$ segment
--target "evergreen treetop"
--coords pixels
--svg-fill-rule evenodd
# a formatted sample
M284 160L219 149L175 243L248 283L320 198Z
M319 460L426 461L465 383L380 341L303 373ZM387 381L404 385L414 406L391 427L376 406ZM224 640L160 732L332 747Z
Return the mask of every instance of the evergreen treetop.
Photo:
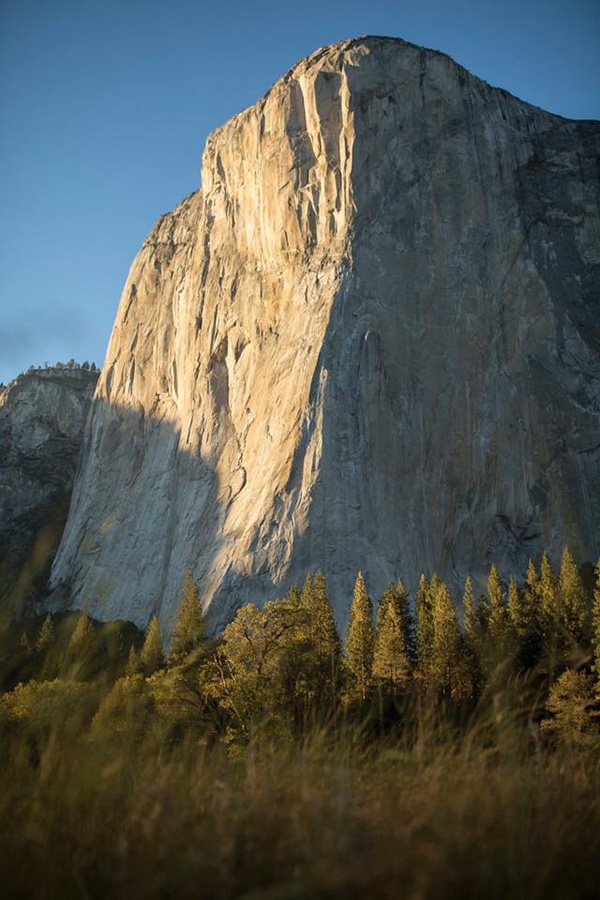
M307 611L311 639L315 646L316 650L329 660L333 660L336 665L341 653L341 643L336 626L332 604L328 596L325 577L322 572L317 572L314 577L308 576L301 596L302 607Z
M487 598L488 602L487 619L487 626L489 635L492 640L504 640L506 636L508 621L507 609L504 603L504 597L502 583L496 566L492 565L489 572L487 587Z
M37 652L41 653L46 651L54 641L55 634L53 621L51 615L48 614L43 623L38 636L35 647Z
M548 556L545 551L542 556L538 586L541 613L546 624L546 630L552 630L555 626L558 617L557 590L557 579Z
M595 671L600 688L600 557L596 565L595 574L596 578L595 583L593 597L592 617L593 621L593 649L595 665Z
M431 656L426 681L428 687L442 697L460 700L470 695L472 688L463 639L454 602L446 584L440 581L433 603L432 617L433 625L433 638Z
M140 654L140 660L141 666L145 675L150 675L164 664L165 660L163 650L161 632L157 616L155 614L151 619L147 629L145 639Z
M418 668L423 673L426 669L430 658L433 635L432 606L432 592L430 582L423 573L420 579L415 601L416 627L416 640ZM434 575L434 579L438 577Z
M199 647L205 639L205 629L199 592L190 570L186 570L184 578L181 597L177 613L170 646L170 658L174 660L183 658Z
M396 586L392 582L382 595L379 605L373 657L373 676L385 683L394 690L406 688L410 679L412 668L412 645L411 620L408 599L400 580Z
M71 636L70 643L70 648L75 649L89 643L95 639L95 628L90 618L86 612L82 610L79 615L74 629Z
M359 572L355 583L346 648L346 656L348 667L352 676L356 692L362 700L366 699L370 690L374 645L373 616L373 606L366 587L363 574Z
M559 593L560 601L559 616L561 625L572 640L578 643L582 643L585 637L587 613L586 592L579 570L569 548L565 547L562 557L559 578Z

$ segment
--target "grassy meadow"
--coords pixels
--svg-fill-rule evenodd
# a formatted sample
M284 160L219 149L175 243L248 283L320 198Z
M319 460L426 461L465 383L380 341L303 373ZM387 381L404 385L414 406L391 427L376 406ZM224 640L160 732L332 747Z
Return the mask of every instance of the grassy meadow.
M380 605L377 627L365 631L358 589L344 651L326 607L315 598L315 583L261 609L245 607L218 640L204 636L192 584L166 656L157 623L143 635L125 623L96 624L81 612L4 625L0 657L0 881L3 898L246 898L252 900L307 898L517 898L596 898L600 881L600 733L593 642L573 644L560 629L531 648L531 634L523 636L530 666L523 667L523 646L506 616L501 655L490 650L489 602L482 602L475 646L449 627L447 598L432 599L428 665L423 658L423 607L402 640L402 596L390 594ZM371 675L366 680L363 651L371 647ZM385 634L387 618L400 628Z

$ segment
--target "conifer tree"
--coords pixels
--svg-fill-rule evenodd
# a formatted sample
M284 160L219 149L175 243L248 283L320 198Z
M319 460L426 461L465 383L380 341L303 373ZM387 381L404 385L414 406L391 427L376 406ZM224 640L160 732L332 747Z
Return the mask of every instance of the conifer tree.
M439 589L444 583L438 574L435 571L429 584L429 597L430 607L433 611L433 606L437 593Z
M199 592L196 584L193 579L191 571L187 569L184 579L181 598L176 617L170 648L170 657L171 661L181 660L201 645L205 637L205 631Z
M155 614L151 619L146 632L145 640L140 653L140 663L145 675L150 675L164 664L164 656L162 646L162 639L158 619Z
M535 597L539 598L540 588L540 577L537 571L534 563L530 558L528 562L528 566L525 579L526 589L532 597Z
M558 661L561 642L559 632L560 608L557 579L546 552L543 552L540 569L539 591L541 622L545 652L547 660L548 673L552 682Z
M301 606L303 593L296 585L292 585L288 591L286 597L290 604L298 606Z
M486 613L486 629L483 643L482 664L487 678L496 682L507 674L505 663L509 657L510 645L510 622L507 607L504 601L504 592L498 571L495 565L491 565L487 582Z
M433 602L432 618L433 622L433 636L431 660L428 669L428 686L439 695L459 701L471 695L472 689L467 661L465 657L463 637L460 628L455 604L446 585L441 581Z
M529 667L531 654L529 645L530 639L530 632L532 628L531 612L528 606L527 592L519 590L515 579L511 574L507 595L507 616L511 634L515 645L518 668Z
M36 643L35 648L38 653L46 652L53 643L55 634L54 630L54 626L51 615L49 613L45 619L40 630Z
M463 609L465 653L474 685L479 685L481 678L482 628L481 617L475 603L473 592L473 583L470 576L466 578L463 596Z
M598 701L595 693L593 676L580 671L567 669L560 676L550 690L547 709L551 716L541 722L542 731L549 735L553 741L567 745L571 749L578 747L590 747L596 750L600 747L600 735L598 725Z
M359 572L355 583L346 648L347 663L353 680L356 693L363 701L368 697L370 691L374 644L373 621L373 609L371 600L368 594L362 572Z
M514 632L517 636L519 661L522 667L530 668L538 661L542 647L543 633L540 600L540 579L532 559L529 559L525 583L520 591L512 579L513 587L509 589L509 615Z
M301 601L305 608L311 608L314 601L314 584L312 575L309 571L306 576L303 588L301 594Z
M594 666L598 682L600 687L600 559L599 557L595 571L596 579L594 588L592 613L593 623L593 638Z
M417 664L420 675L424 678L431 655L433 636L432 601L432 593L430 583L426 576L422 573L415 600Z
M475 646L480 635L480 622L475 608L475 604L473 592L473 582L469 575L465 581L463 597L463 610L465 634L469 641Z
M498 647L504 647L506 641L508 629L508 617L506 607L504 601L502 584L496 566L492 565L490 569L487 585L488 613L487 620L488 636L492 644Z
M399 578L395 586L397 601L401 615L404 638L407 646L408 656L411 668L414 668L416 661L416 646L415 625L408 594L405 589L402 580Z
M313 579L308 575L302 595L302 604L309 611L310 633L310 638L317 652L330 662L337 670L341 653L341 643L335 622L332 604L328 596L325 577L322 572L317 572Z
M303 689L306 710L311 716L324 714L329 715L336 712L342 675L341 656L341 642L336 626L332 604L328 596L325 576L318 571L314 576L308 575L301 593L293 587L288 594L288 600L297 605L301 613L299 634L304 634L304 647L302 663L305 683ZM302 678L297 682L300 689Z
M557 580L546 551L542 556L538 586L541 612L547 628L556 626L558 615L557 592Z
M580 573L569 548L565 547L562 557L559 578L559 618L560 624L573 641L580 643L584 642L586 629L586 591Z
M394 598L395 592L395 585L391 581L387 588L385 588L380 597L378 602L376 618L376 633L379 628L384 616L387 605Z
M69 645L71 650L78 652L89 650L90 646L95 640L96 635L94 626L90 618L86 612L82 610L79 615L74 629L71 636Z
M130 677L138 674L140 667L140 663L139 656L133 644L132 643L128 656L125 671L126 676Z
M79 614L69 642L66 655L63 662L68 667L69 677L86 680L96 662L95 655L99 645L94 624L86 612L82 610Z
M394 692L406 689L410 679L412 666L411 633L411 623L408 599L401 581L396 585L391 583L382 595L379 605L373 657L373 676L388 686Z
M521 593L512 574L509 581L507 597L507 604L509 619L516 633L521 635L525 632L527 625L526 615Z

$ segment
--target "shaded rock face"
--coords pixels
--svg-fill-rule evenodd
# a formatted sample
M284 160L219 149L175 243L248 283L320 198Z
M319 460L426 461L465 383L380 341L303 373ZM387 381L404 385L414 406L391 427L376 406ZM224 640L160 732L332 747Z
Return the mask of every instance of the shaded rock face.
M85 422L90 409L98 374L79 370L34 370L18 378L0 392L0 594L13 588L20 575L20 593L23 599L43 574L56 547L64 526L82 443Z
M421 571L436 570L457 584L469 572L482 577L491 560L515 573L545 546L556 553L566 540L583 560L596 558L600 528L600 310L599 125L560 119L487 85L443 55L392 39L364 38L323 49L297 65L258 102L209 136L203 159L202 188L158 222L131 266L96 395L71 511L52 577L54 604L67 597L99 618L130 618L142 627L155 611L169 630L186 567L193 569L215 628L224 623L239 603L276 597L311 568L324 570L341 622L346 616L357 568L364 569L374 593L399 574L412 589Z

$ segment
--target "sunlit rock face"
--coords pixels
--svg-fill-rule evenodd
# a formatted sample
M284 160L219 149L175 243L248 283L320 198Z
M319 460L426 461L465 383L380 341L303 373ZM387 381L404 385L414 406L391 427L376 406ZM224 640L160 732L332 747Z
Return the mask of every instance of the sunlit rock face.
M96 396L67 527L53 573L53 603L69 602L101 618L129 618L143 626L156 611L168 633L186 567L193 569L214 627L222 625L240 603L275 598L310 569L322 568L343 623L357 569L365 570L373 594L398 575L413 589L421 571L438 571L457 585L468 572L481 577L492 560L509 576L545 547L556 554L567 540L581 560L596 557L600 530L600 322L599 125L552 116L476 79L446 56L393 39L361 38L320 50L293 68L256 104L210 135L203 157L202 188L157 222L129 272Z
M15 582L19 584L19 597L24 600L33 585L38 583L56 548L65 520L79 458L85 422L90 408L98 374L79 369L70 370L31 370L0 390L0 601L4 609L7 591L13 595Z

